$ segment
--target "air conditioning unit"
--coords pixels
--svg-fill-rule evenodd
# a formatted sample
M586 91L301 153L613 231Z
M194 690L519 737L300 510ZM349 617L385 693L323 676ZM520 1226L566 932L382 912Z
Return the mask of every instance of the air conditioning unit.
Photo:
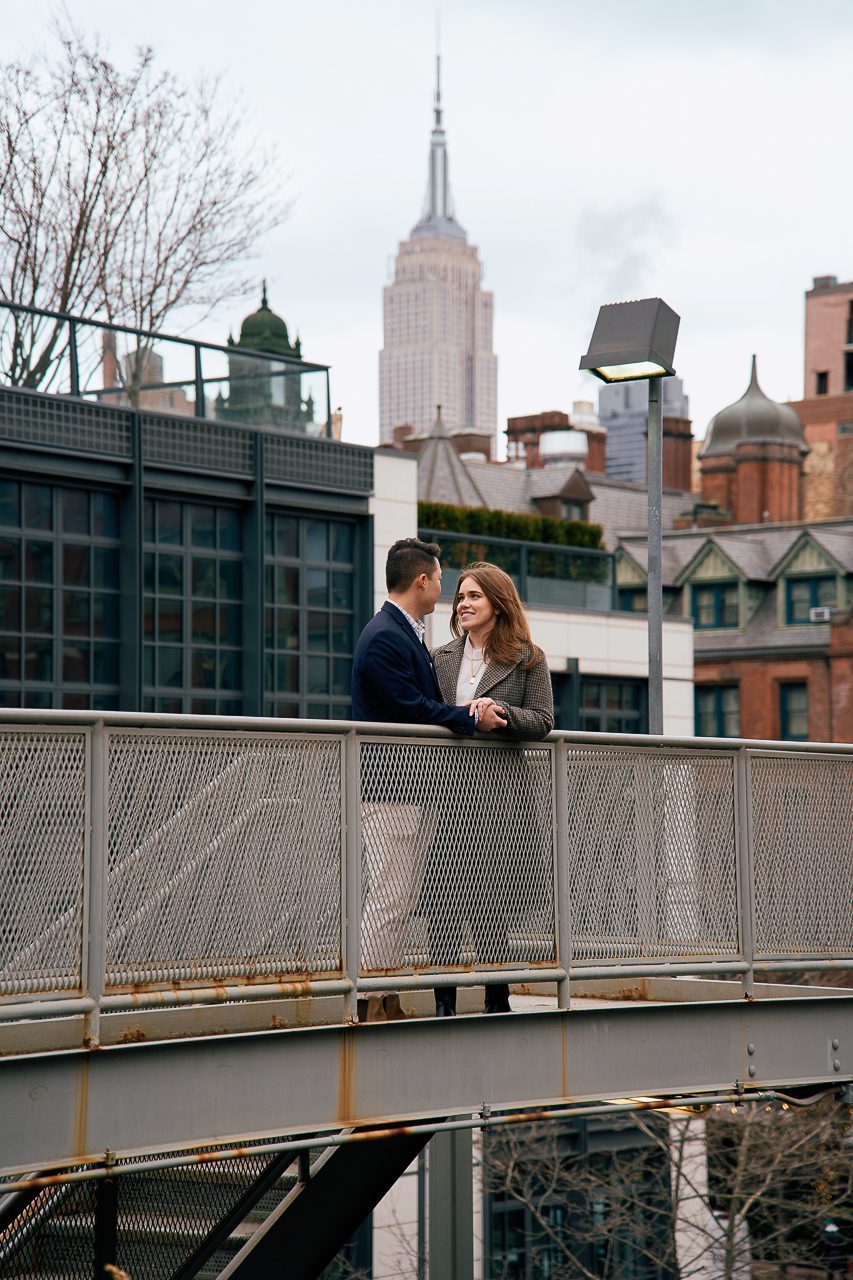
M813 623L829 622L834 611L833 606L816 606L809 609L809 621Z

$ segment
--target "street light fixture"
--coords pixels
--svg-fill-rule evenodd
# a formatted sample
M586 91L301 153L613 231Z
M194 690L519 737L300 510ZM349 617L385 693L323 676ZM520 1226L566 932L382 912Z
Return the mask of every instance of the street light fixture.
M680 317L658 297L630 302L604 305L600 309L587 354L581 358L579 369L590 371L606 383L646 379L649 384L647 447L648 520L648 572L649 730L651 734L663 734L662 665L662 424L661 379L674 374L673 359Z

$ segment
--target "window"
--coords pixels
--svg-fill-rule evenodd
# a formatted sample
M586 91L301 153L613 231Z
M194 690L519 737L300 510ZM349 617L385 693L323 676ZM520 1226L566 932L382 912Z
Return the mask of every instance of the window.
M846 343L849 345L853 345L853 301L848 301L848 307L847 330Z
M564 520L583 521L586 519L586 504L578 501L572 501L563 499L561 502L561 515Z
M697 686L695 690L695 719L697 735L705 737L740 737L739 700L739 688L736 684L728 686Z
M783 740L791 740L804 741L808 739L808 692L806 682L800 683L787 683L779 685L780 713L780 735Z
M816 395L826 395L828 392L828 371L816 371L816 384L815 391Z
M16 706L115 709L119 706L119 573L118 502L110 493L7 480L0 481L0 704Z
M739 591L737 582L692 586L692 613L696 629L734 628L739 624Z
M618 608L623 611L647 612L647 589L643 587L633 587L629 588L618 588Z
M820 606L835 606L837 602L837 581L834 575L813 576L815 577L791 578L785 580L785 615L787 624L799 624L810 622L810 609Z
M483 1208L484 1274L504 1280L551 1280L555 1277L582 1276L608 1280L672 1280L665 1216L672 1196L669 1163L652 1139L641 1134L632 1124L591 1124L578 1120L523 1127L510 1143L497 1131L484 1135L482 1167L485 1190ZM524 1188L517 1199L509 1188L515 1184Z
M265 713L284 717L345 718L350 714L350 686L355 637L355 523L304 517L283 512L267 514L265 530L265 650L264 661Z
M853 390L853 352L845 351L844 374L844 391L847 392Z
M243 581L241 516L237 509L163 499L147 500L144 505L143 583L144 587L143 710L205 714L241 714L242 708Z
M644 733L648 730L647 685L645 681L585 678L581 680L579 718L581 731L616 733Z

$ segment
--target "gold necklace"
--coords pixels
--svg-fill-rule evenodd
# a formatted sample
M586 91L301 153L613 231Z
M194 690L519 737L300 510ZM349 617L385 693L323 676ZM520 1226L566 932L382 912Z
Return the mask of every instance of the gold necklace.
M472 645L469 651L469 658L471 669L471 674L469 683L473 686L477 684L481 671L486 664L486 660L484 650L480 651L483 655L475 669L474 647Z

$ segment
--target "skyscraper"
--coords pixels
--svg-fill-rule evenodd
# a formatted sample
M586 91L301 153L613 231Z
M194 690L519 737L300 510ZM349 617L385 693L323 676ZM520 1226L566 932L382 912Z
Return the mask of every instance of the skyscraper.
M644 484L646 480L646 447L648 404L648 381L607 384L599 388L598 412L600 424L607 429L606 472L608 477ZM682 378L668 377L661 380L664 419L688 420L689 416L689 400L684 392ZM669 430L664 424L664 435Z
M394 282L384 288L384 346L380 354L380 442L391 442L395 426L407 423L417 432L427 431L436 417L436 405L441 405L442 420L448 428L468 427L489 435L494 443L497 427L496 379L498 362L492 350L493 294L481 289L481 267L475 246L468 244L466 232L456 220L451 203L445 133L442 123L440 61L437 57L434 118L429 157L428 186L423 215L397 251Z

